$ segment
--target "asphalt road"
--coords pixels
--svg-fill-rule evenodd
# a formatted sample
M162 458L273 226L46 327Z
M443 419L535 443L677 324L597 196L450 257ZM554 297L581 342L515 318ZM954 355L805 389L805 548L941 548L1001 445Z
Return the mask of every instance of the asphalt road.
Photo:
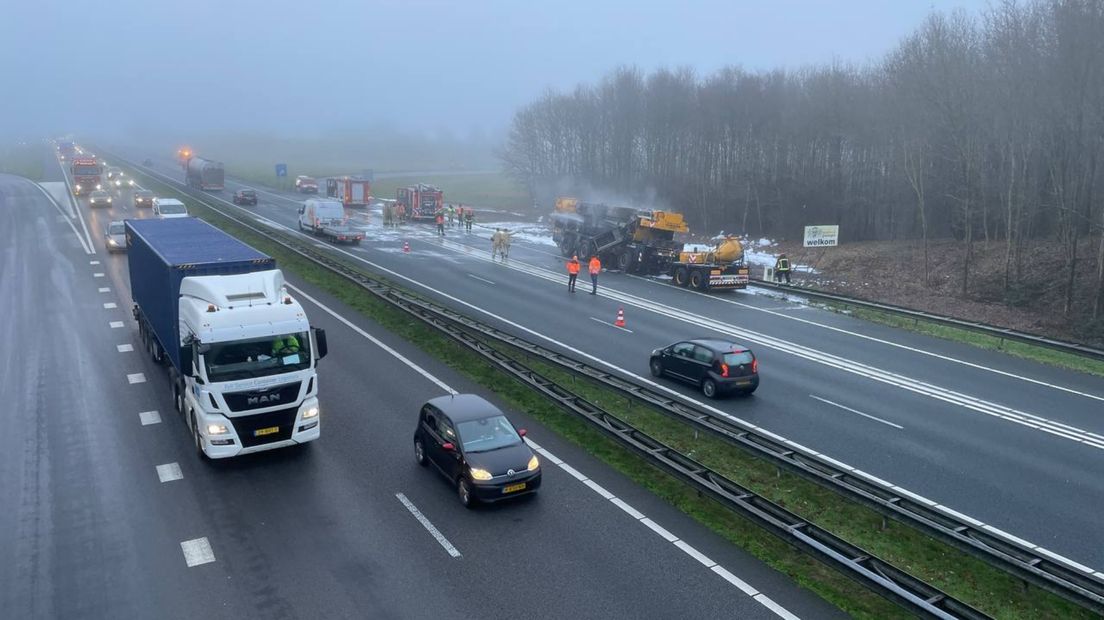
M479 222L473 235L451 229L443 241L426 225L409 225L397 230L382 229L380 216L351 215L369 235L361 247L342 247L347 256L406 281L411 288L506 329L578 355L586 354L648 381L648 352L675 340L702 335L725 335L752 347L760 358L762 385L754 396L709 403L718 409L1096 569L1104 568L1104 534L1098 516L1104 497L1104 379L865 322L810 306L752 292L704 295L643 278L603 272L599 296L585 295L590 283L580 282L578 294L568 295L562 259L554 247L537 242L515 241L508 263L490 261L489 222ZM240 209L287 228L296 228L296 206L304 197L262 188L259 206ZM702 401L696 389L663 379L658 384ZM611 327L619 307L625 309L630 333ZM159 158L154 169L176 178L179 170ZM245 186L228 179L226 191L211 200L229 199L234 190ZM402 252L403 241L410 242L411 253ZM150 154L127 153L138 160Z
M30 182L0 174L0 310L4 315L5 377L0 388L12 424L0 438L0 497L12 498L0 517L0 557L13 558L0 568L0 605L10 617L300 617L413 618L436 617L777 617L770 600L802 618L838 617L842 614L517 411L506 411L543 450L573 467L565 470L544 457L544 485L538 496L472 511L463 509L444 480L413 463L411 438L418 407L444 390L367 337L367 333L457 391L484 391L324 294L290 278L314 323L329 332L330 354L319 366L323 437L313 444L215 463L202 462L194 453L183 421L173 413L166 376L141 352L130 308L126 256L105 253L101 232L112 219L149 215L129 206L129 192L117 192L112 208L91 210L81 199L77 218L70 218ZM215 560L189 567L181 544L203 539ZM460 555L453 558L397 496L406 497ZM731 573L759 592L755 599L725 578ZM90 255L77 237L87 227L96 253ZM673 544L649 527L653 521L679 540ZM596 492L592 485L618 498L628 509ZM181 477L162 482L160 468ZM578 471L591 481L586 485L571 474Z

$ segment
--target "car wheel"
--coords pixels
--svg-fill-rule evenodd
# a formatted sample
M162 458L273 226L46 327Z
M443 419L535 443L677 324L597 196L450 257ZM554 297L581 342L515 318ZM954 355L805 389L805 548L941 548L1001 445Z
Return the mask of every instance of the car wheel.
M457 488L459 500L463 506L469 508L473 507L475 502L473 496L472 498L470 483L465 478L461 477L458 482Z
M717 386L714 380L710 378L708 378L703 381L702 386L702 391L704 396L711 399L716 398L717 394Z
M426 466L427 464L423 442L419 439L415 439L414 444L414 455L417 463L422 466Z
M650 363L650 369L652 376L657 377L661 377L663 373L663 366L661 361L657 359L653 359Z

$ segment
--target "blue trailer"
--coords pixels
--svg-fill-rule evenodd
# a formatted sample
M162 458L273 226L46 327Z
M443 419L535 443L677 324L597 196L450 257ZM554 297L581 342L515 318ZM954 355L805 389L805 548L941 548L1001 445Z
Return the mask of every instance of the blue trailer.
M232 275L276 269L275 260L200 219L185 218L125 220L131 290L135 305L134 314L144 341L156 362L164 355L178 372L182 372L180 349L178 301L182 279L191 276Z

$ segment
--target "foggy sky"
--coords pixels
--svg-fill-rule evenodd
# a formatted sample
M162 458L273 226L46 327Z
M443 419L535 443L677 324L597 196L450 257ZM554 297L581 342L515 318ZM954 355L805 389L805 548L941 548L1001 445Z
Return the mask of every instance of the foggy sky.
M620 64L644 68L691 66L702 76L731 63L750 69L792 68L835 60L860 63L880 59L932 9L977 12L988 6L988 0L691 0L660 2L625 0L524 0L291 2L254 0L11 0L0 11L0 135L32 136L59 132L124 134L152 130L191 131L255 130L304 135L333 129L382 127L460 137L501 135L515 110L550 88L569 89L582 80L592 82Z

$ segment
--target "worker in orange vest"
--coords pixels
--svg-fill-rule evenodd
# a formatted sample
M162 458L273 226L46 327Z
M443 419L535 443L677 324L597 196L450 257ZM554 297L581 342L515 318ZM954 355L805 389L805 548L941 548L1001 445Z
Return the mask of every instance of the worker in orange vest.
M601 263L598 257L595 255L589 260L589 271L592 282L592 290L590 294L596 295L598 283L598 277L601 270Z
M569 292L575 292L575 287L578 274L581 266L577 256L573 256L567 263L566 265L569 278L568 284Z
M445 218L443 210L436 212L436 222L438 235L443 237L445 233L444 232L444 226Z

